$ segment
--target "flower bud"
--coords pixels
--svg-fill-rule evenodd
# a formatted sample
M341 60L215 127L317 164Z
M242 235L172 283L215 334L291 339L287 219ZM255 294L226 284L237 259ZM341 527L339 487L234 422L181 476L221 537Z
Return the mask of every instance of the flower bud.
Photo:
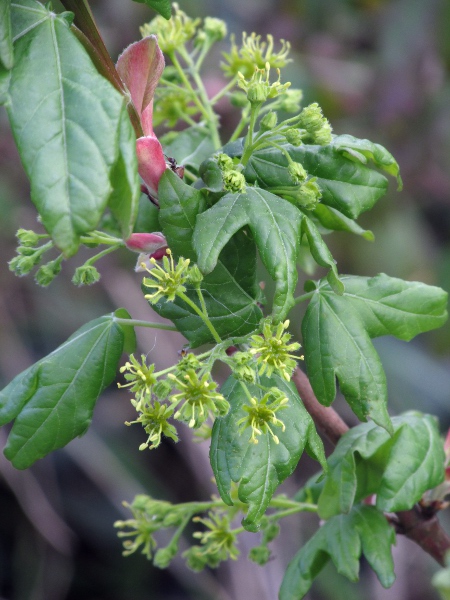
M165 548L159 549L156 553L153 560L153 564L157 567L162 569L167 568L172 560L175 556L177 552L177 545L170 545Z
M231 157L223 153L221 153L217 155L217 163L221 171L225 171L234 170L234 163Z
M322 196L321 191L319 186L316 182L316 178L311 178L310 180L302 184L297 193L295 197L298 205L308 210L313 210L316 206Z
M244 92L236 91L230 94L230 101L233 107L242 108L246 106L247 106L248 102L247 96Z
M275 112L271 111L265 115L262 119L260 123L260 130L264 132L272 130L277 124L277 115Z
M280 109L286 112L291 113L298 113L300 109L300 104L303 97L303 92L299 89L287 89L284 93L280 100Z
M41 286L45 287L49 285L53 280L61 271L61 260L57 259L56 260L49 262L46 264L41 266L36 273L35 278L36 283Z
M34 247L38 244L39 240L43 237L48 237L45 235L40 235L31 230L26 230L21 228L17 231L16 236L21 246L30 247Z
M72 279L72 283L78 286L91 285L97 282L100 278L100 274L94 266L85 264L77 268Z
M11 259L8 264L10 271L14 272L18 276L23 276L28 274L32 270L36 263L34 256L24 256L18 255Z
M234 170L230 170L223 173L223 182L225 190L232 192L245 192L246 188L246 182L245 178L243 174L239 172Z
M222 20L217 18L207 17L204 20L203 30L210 39L214 41L219 41L225 38L227 34L227 28L226 23Z
M312 103L303 109L300 115L300 123L301 127L305 129L310 133L315 132L322 128L325 120L322 113L322 110L318 104L319 103Z
M289 174L295 183L298 184L303 183L306 179L308 174L304 168L300 163L295 162L291 162L288 167Z
M262 546L257 546L251 549L249 553L248 558L253 562L263 567L268 561L270 557L270 551L267 546L261 545Z
M247 98L251 104L261 104L265 102L269 96L269 88L266 83L254 82L249 87L247 93Z
M300 130L295 128L290 128L284 134L286 139L288 143L292 144L294 146L298 146L302 144L302 134Z
M195 286L200 284L202 281L204 277L197 265L194 264L190 269L189 271L189 275L188 279L189 283Z
M313 134L314 143L321 145L326 145L332 142L332 128L329 122L325 118L325 122L323 125L318 131Z

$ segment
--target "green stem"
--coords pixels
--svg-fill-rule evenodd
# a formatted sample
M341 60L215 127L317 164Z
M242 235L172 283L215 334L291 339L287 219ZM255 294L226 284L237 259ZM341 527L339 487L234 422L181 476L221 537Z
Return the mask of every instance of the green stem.
M304 301L309 299L313 297L313 296L316 292L316 290L313 290L313 291L306 293L296 298L294 298L294 304L297 304Z
M231 89L236 85L237 77L236 75L228 84L224 86L224 88L215 95L210 101L211 105L214 106L217 102L219 100Z
M249 120L248 111L248 107L247 107L242 111L242 115L240 120L229 140L229 142L232 142L236 140L239 136Z
M194 65L193 65L196 71L199 72L202 66L203 62L207 55L213 44L210 42L204 44L202 49Z
M217 117L213 110L211 102L208 96L202 80L190 56L183 45L179 50L180 54L189 66L191 75L197 87L197 92L201 99L204 112L211 134L212 140L215 150L219 149L222 145L220 139L217 123Z
M245 166L250 158L253 151L253 140L254 130L256 122L262 103L251 105L250 119L249 128L245 139L242 158L241 159L241 165Z
M114 317L113 320L118 324L136 327L145 327L158 329L162 330L173 331L179 331L175 326L171 325L150 322L142 320L129 319Z
M249 391L247 386L246 385L243 381L238 382L240 383L244 391L244 392L250 402L252 399L252 397Z
M99 244L113 246L125 246L124 241L119 238L113 237L108 235L101 232L92 232L89 235L80 237L80 242L83 244Z
M179 297L191 307L198 315L203 321L208 328L217 344L222 342L222 341L207 315L203 313L201 309L187 296L182 292L178 292L177 295Z
M185 86L185 91L189 93L200 112L207 121L209 121L209 116L208 112L198 97L199 95L198 91L194 90L191 84L176 56L175 52L170 52L169 56Z
M106 255L111 253L115 251L122 246L122 242L121 244L117 244L109 247L104 250L93 256L85 262L85 265L91 266L92 265L100 259Z

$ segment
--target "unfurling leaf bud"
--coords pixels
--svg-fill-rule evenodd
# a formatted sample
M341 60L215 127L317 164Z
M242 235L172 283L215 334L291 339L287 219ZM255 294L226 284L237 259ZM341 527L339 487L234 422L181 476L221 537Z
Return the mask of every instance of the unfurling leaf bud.
M271 111L270 112L266 114L263 118L260 123L260 130L264 132L272 130L277 124L277 115L275 112Z
M85 264L77 268L72 279L72 283L78 286L91 285L97 282L100 278L100 274L95 266Z
M234 170L225 171L222 176L225 190L236 193L241 192L245 192L246 188L246 182L245 178L243 174L239 172Z

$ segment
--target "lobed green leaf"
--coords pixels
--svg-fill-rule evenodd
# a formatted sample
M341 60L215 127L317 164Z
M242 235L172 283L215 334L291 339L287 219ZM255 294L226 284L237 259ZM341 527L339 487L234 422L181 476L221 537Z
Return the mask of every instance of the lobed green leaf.
M120 226L123 238L128 239L132 232L136 221L139 207L139 201L141 193L140 188L140 180L138 174L138 168L137 157L135 148L136 140L135 134L129 119L127 109L123 106L120 120L119 131L119 151L117 160L113 168L110 176L112 188L112 192L109 198L108 203L112 213L118 222Z
M94 407L100 393L113 381L124 344L124 330L115 320L115 315L111 314L89 322L78 330L63 344L50 354L17 376L0 394L0 425L14 421L4 453L16 468L24 469L54 450L64 446L77 436L82 435L90 424ZM127 317L128 313L122 309L117 314L122 318ZM133 344L131 332L127 332L130 348Z
M389 334L408 341L418 334L441 326L447 318L446 306L447 294L439 288L416 282L408 282L381 274L373 278L346 276L341 277L345 290L342 296L335 295L329 284L322 280L317 286L302 323L302 330L306 362L309 376L314 392L321 403L328 406L333 402L336 394L336 377L339 382L341 391L359 419L364 421L371 417L377 424L393 432L387 410L387 394L385 374L371 338Z
M257 305L258 289L256 283L256 250L251 238L241 234L238 240L233 240L228 244L219 258L213 271L204 278L201 287L210 320L222 339L244 335L255 330L263 314ZM205 201L201 192L186 184L170 170L166 170L159 184L159 195L160 209L159 220L162 230L175 257L189 258L195 263L198 257L191 243L197 216L205 207ZM152 306L160 315L171 320L189 341L192 348L213 341L209 330L197 314L180 299L172 303L163 300ZM187 293L192 300L199 305L198 296L193 288L188 288Z
M400 176L400 169L398 164L390 152L387 151L384 147L379 144L374 143L366 139L359 139L347 134L334 137L330 145L351 160L357 161L363 164L367 164L368 160L372 160L375 166L384 170L391 175L397 178L398 190L402 190L402 180Z
M215 150L211 137L210 131L208 127L201 124L189 127L181 132L168 144L163 144L164 153L168 156L174 158L179 165L193 168L197 172L202 162L210 156Z
M290 404L278 414L285 425L285 432L277 427L273 427L280 443L276 444L269 433L258 436L258 444L250 443L250 429L239 432L238 421L247 415L242 407L249 402L239 381L230 376L220 391L228 400L231 407L229 413L224 417L216 419L213 428L210 453L210 459L220 495L225 503L233 505L230 493L231 482L238 483L238 498L248 505L248 511L242 523L248 531L257 531L263 516L277 487L293 472L304 450L317 460L324 466L325 462L323 446L311 418L292 383L288 383L275 374L271 378L261 377L261 385L268 387L277 387L286 394ZM255 398L261 398L264 392L257 386L246 384L250 392Z
M296 264L299 251L300 229L302 215L295 207L285 200L266 191L256 188L248 188L245 193L229 193L222 198L212 207L198 216L193 239L193 244L197 252L199 268L205 273L211 272L217 263L219 254L234 234L246 226L250 229L259 252L262 261L276 285L272 312L276 319L282 320L288 313L294 302L294 293L297 281L297 273Z
M328 461L329 469L318 503L320 516L326 519L340 513L349 513L354 503L376 492L376 505L379 510L391 512L409 510L422 496L425 491L438 485L444 480L444 451L435 417L415 412L410 412L392 419L394 435L390 437L387 432L372 423L357 425L342 437Z
M340 280L335 261L323 239L318 229L312 220L305 215L302 219L301 228L302 234L306 235L311 253L314 259L319 265L330 269L328 274L327 279L331 287L336 294L341 295L344 291L344 286L341 280Z
M11 13L11 0L3 0L0 4L0 67L3 67L7 70L12 69L14 61L13 45L12 38Z
M355 219L363 212L372 208L375 204L386 192L388 183L386 177L360 162L356 162L346 157L336 148L331 145L326 146L304 145L297 147L287 144L282 144L294 161L301 163L309 175L316 177L322 193L321 203L336 209L350 219ZM292 186L292 181L287 168L287 160L283 153L275 148L267 148L256 152L252 155L244 172L248 182L255 182L260 186L269 190L271 187ZM237 145L224 149L232 155L238 152Z
M345 231L359 235L370 241L374 241L374 234L369 230L365 230L357 224L354 220L350 219L335 209L320 203L319 203L313 211L311 211L311 215L315 218L322 227L330 231Z
M339 573L345 576L352 581L357 581L359 573L359 560L362 553L382 584L386 588L392 585L395 579L391 551L391 547L395 542L395 531L388 523L384 515L374 507L360 505L354 507L349 514L336 516L327 521L301 549L289 564L282 583L279 596L280 600L301 600L310 588L313 581L331 558Z
M133 0L138 3L143 3L157 12L166 19L170 19L171 15L171 0Z
M10 102L8 112L14 136L26 171L31 183L31 195L45 226L56 244L67 257L77 252L80 236L96 228L113 190L110 178L119 156L119 138L121 142L120 161L128 161L127 169L115 168L113 185L118 186L117 171L125 170L131 183L130 174L134 167L134 145L131 136L127 138L124 122L124 98L96 70L84 48L70 30L72 13L57 15L36 0L18 0L12 6L12 18L15 58L9 89ZM119 217L134 211L121 208ZM132 198L123 198L121 202L132 202ZM113 198L112 205L117 208L118 200ZM125 230L129 229L128 224L122 224ZM125 151L124 144L131 147Z

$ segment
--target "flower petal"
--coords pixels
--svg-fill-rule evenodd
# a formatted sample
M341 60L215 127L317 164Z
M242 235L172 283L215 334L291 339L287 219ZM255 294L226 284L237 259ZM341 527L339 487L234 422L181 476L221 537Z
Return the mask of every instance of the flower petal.
M156 36L152 35L143 39L128 46L119 57L117 63L116 67L120 77L130 92L131 99L141 120L144 132L147 136L153 134L152 123L152 102L155 89L163 71L165 64L163 55L158 45ZM145 119L143 114L146 110Z

